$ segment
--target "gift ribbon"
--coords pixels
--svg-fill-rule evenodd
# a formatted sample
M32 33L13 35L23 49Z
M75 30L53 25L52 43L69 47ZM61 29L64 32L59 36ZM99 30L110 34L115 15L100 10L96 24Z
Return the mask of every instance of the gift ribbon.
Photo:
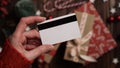
M87 13L83 13L82 16L79 26L80 26L81 36L82 37L75 40L78 40L78 44L80 44L76 46L78 47L73 47L71 50L71 56L72 56L74 61L78 62L79 59L76 58L78 52L79 57L83 60L89 61L91 62L95 62L97 61L93 58L89 56L85 55L81 55L80 52L82 50L83 50L87 52L88 50L88 46L82 47L80 46L82 45L88 41L89 41L92 36L93 33L92 30L88 32L88 34L83 37L83 35L86 23L88 16L88 14Z
M78 52L79 54L81 49L85 51L88 51L88 46L84 47L84 48L80 46L83 44L88 41L91 37L92 35L92 31L90 31L86 36L80 39L80 43L77 47Z
M79 27L80 25L81 38L83 35L83 34L86 23L88 15L87 13L83 13L82 16L80 23Z

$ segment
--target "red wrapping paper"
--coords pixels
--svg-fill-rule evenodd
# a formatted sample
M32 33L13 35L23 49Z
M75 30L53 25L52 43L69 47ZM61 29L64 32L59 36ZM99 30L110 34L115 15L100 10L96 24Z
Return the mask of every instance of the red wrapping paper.
M103 21L95 8L89 1L87 4L85 4L76 10L76 11L87 12L87 13L95 15L95 21L93 27L93 34L91 39L90 40L89 48L87 54L89 56L93 56L91 57L97 58L104 54L105 53L116 47L117 45L115 41L111 35L109 31L105 25Z

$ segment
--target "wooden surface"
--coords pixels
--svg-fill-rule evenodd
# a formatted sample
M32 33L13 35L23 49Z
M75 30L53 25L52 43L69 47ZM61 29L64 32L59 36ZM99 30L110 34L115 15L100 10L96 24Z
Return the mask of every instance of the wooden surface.
M110 0L104 3L102 0L96 0L94 4L94 5L101 17L105 23L107 27L108 27L111 32L112 35L113 33L113 37L117 40L118 46L117 48L111 51L110 51L99 58L97 63L91 63L88 65L84 66L78 63L74 63L69 61L64 60L63 58L65 50L65 48L64 44L67 44L65 43L63 43L63 45L60 46L58 50L56 55L54 57L51 63L49 64L50 68L120 68L120 67L119 63L115 65L115 64L112 63L113 58L119 58L120 60L120 54L119 50L120 52L119 43L120 40L116 39L116 36L117 38L120 34L120 32L119 28L120 24L119 23L115 24L111 23L113 24L108 24L106 20L111 14L110 15L110 10L113 6L114 7L118 0ZM55 17L67 14L74 10L76 7L74 7L66 9L60 10L56 10L52 12L46 12L41 9L43 9L43 5L50 0L42 0L41 1L42 5L38 6L38 7L42 12L42 16L49 17L47 16L51 16ZM53 4L49 6L51 7L52 5L52 7L55 6ZM73 0L75 1L74 2L78 1L78 0ZM53 2L56 0L51 0ZM79 1L81 1L83 0L79 0Z

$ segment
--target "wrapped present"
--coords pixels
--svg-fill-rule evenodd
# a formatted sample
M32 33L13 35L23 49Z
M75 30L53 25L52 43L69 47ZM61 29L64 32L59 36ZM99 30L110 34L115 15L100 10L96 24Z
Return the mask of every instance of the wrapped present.
M94 15L86 13L87 12L76 12L76 16L79 26L80 32L81 34L79 38L72 40L67 42L67 46L66 53L64 58L70 60L77 62L82 62L83 64L83 60L81 60L85 58L81 56L85 56L86 55L87 57L86 53L87 55L90 40L92 36L93 32L94 17Z
M100 16L93 5L89 2L85 4L81 6L81 7L76 10L77 13L76 13L78 21L80 25L80 31L82 35L82 37L77 39L72 40L67 42L67 46L66 51L64 57L65 60L67 60L79 63L86 64L88 62L96 62L96 59L103 55L105 53L111 50L117 46L117 45L109 31L100 17ZM92 15L94 15L93 19L92 16ZM80 12L82 13L79 13Z

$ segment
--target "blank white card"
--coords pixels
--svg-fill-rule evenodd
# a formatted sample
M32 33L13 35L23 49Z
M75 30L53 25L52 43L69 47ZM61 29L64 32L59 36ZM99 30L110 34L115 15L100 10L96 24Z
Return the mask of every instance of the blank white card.
M75 13L71 13L73 14L70 14L59 17L53 19L47 20L43 22L38 24L39 33L41 38L42 44L54 44L63 42L71 40L78 38L82 37L81 36L79 27L78 22L76 18L76 17Z

